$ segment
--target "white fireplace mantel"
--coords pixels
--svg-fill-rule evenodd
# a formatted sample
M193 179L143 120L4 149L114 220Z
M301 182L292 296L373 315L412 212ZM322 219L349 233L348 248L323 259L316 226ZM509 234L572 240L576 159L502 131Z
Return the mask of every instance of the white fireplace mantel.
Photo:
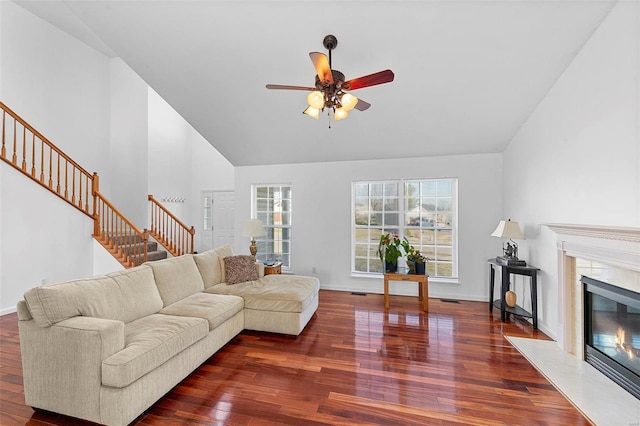
M583 259L595 261L615 267L632 271L640 272L640 228L595 226L589 225L561 224L544 224L557 234L558 276L558 316L559 326L557 332L557 342L563 350L576 355L579 359L583 359L582 302L582 286L576 279L576 259ZM640 292L640 280L632 280L628 282L615 284L633 291Z

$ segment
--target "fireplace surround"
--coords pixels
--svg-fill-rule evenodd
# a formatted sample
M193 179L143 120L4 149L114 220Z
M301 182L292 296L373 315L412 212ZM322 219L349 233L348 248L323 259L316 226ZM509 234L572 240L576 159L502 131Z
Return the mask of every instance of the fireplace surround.
M558 275L558 315L557 342L561 349L581 360L585 360L584 295L584 285L580 280L581 267L587 264L598 264L602 275L611 277L605 280L610 284L630 292L640 293L640 228L632 228L563 224L546 224L556 235ZM602 277L592 277L598 279Z

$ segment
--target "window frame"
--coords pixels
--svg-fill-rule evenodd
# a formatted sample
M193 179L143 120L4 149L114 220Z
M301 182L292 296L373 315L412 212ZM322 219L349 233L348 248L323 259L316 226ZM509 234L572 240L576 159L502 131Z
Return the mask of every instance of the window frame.
M256 256L256 260L276 259L282 262L282 269L285 271L291 271L292 267L292 232L293 218L292 211L293 189L291 183L260 183L258 184L252 184L251 192L252 196L251 205L251 217L261 219L266 232L267 236L263 237L256 237L256 242L258 246L258 252ZM265 214L273 219L273 212L269 210L264 211L259 209L259 200L270 200L270 197L264 198L262 197L258 198L258 194L259 188L267 188L268 194L277 188L281 193L283 188L288 188L289 198L280 198L280 201L287 201L288 209L279 211L282 214L288 214L288 224L280 224L268 223L263 217ZM266 250L267 245L271 242L272 246L279 240L283 246L280 253L272 253ZM281 235L287 234L288 238L282 238L278 240L274 238L267 238L271 235L275 235L278 229L282 230ZM288 252L284 250L284 245L288 245ZM288 262L282 257L288 256ZM283 232L286 228L287 232ZM269 230L273 230L272 234Z
M398 235L403 236L407 230L418 230L421 243L423 239L422 230L433 230L433 244L420 244L413 241L410 243L419 248L426 246L433 247L436 259L429 253L424 253L431 258L431 269L443 267L450 262L451 266L451 275L440 275L430 274L431 278L440 281L458 282L458 252L459 248L458 239L458 178L401 178L399 179L373 180L353 180L351 186L351 275L368 277L382 275L381 264L379 270L373 270L371 261L377 248L377 243L373 237L383 233L393 232L397 229ZM432 226L422 226L422 216L416 225L408 225L407 215L412 209L408 204L410 195L406 194L407 184L418 184L419 188L423 188L422 183L434 184L437 188L439 182L450 182L451 192L449 197L443 197L438 194L423 196L421 189L417 196L422 197L417 205L422 206L422 198L431 198L435 200L449 198L451 204L450 209L451 223L447 226L438 224L438 219L432 220ZM397 200L397 220L387 219L386 214L396 210L388 210L385 206L385 196L386 186L381 195L372 194L371 187L378 184L387 185L392 184L396 186ZM438 244L439 231L451 231L451 248L450 259L441 259L439 265L436 261L438 251L450 247L445 244ZM356 223L362 220L363 209L358 219L357 197L368 199L368 204L366 224ZM358 229L367 229L366 244L359 242L356 233ZM359 184L368 184L368 196L357 195L357 188ZM372 209L371 198L380 198L383 204L379 210ZM366 271L356 269L356 262L365 260L367 264ZM374 214L382 219L381 225L371 225L371 219ZM404 255L401 259L401 267L405 260ZM358 251L366 255L357 255ZM376 263L380 263L376 255ZM373 236L371 230L375 230ZM394 220L398 225L393 224Z

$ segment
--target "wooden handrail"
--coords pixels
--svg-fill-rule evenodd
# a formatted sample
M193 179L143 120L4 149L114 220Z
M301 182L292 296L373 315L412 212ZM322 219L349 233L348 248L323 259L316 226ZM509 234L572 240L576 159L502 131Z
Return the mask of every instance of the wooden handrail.
M174 256L178 256L189 253L193 253L194 249L194 239L195 231L194 226L188 227L173 214L156 200L150 193L147 198L151 203L151 210L150 235Z
M96 204L96 221L94 225L94 237L104 246L113 253L117 260L125 267L130 267L139 265L147 261L149 232L148 230L140 230L130 221L111 203L101 194L97 190L95 194Z
M0 153L0 159L90 217L94 217L93 203L88 202L94 186L94 179L98 179L96 173L91 174L74 161L66 154L2 102L0 102L0 108L2 112L2 135Z

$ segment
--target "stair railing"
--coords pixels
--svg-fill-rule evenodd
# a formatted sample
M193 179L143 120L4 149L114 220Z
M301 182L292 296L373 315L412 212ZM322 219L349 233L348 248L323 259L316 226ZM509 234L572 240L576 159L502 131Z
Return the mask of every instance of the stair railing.
M0 101L0 107L2 111L2 144L0 150L0 159L25 175L88 216L94 217L93 205L90 201L95 178L97 181L97 174L91 174L79 165L3 103Z
M174 256L178 256L194 252L194 238L195 230L193 226L189 228L155 199L150 193L147 197L151 204L151 219L149 232L152 237Z
M96 214L96 219L94 222L94 238L113 254L116 259L125 267L131 267L139 265L147 261L149 231L145 229L141 231L133 224L106 199L97 191L95 192Z
M94 238L100 243L125 267L134 267L147 261L149 235L151 235L175 257L187 253L193 253L195 228L189 228L150 195L151 207L151 231L138 229L99 192L99 177L97 173L89 173L1 101L0 108L2 112L2 129L0 153L0 159L93 219L94 223Z

